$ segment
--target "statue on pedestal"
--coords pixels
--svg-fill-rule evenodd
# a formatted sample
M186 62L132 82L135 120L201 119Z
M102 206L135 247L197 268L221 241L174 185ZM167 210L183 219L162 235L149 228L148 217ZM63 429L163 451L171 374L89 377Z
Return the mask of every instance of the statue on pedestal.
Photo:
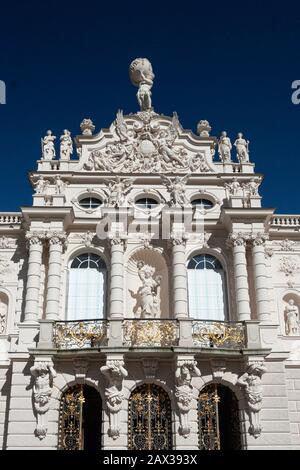
M131 80L134 85L139 87L137 94L138 103L139 103L141 111L147 111L151 110L151 89L153 85L154 74L153 73L152 66L148 59L144 58L137 58L130 64L129 71L130 76Z
M218 150L220 158L220 159L223 163L230 162L231 160L231 153L232 145L229 137L227 137L227 132L223 131L219 139L218 146Z
M236 147L237 155L237 157L240 163L250 162L249 161L249 141L247 141L243 138L243 134L239 132L237 138L233 145Z
M54 141L56 138L56 136L52 135L52 131L48 130L46 135L42 140L42 159L45 160L50 160L54 159L56 154L55 152Z
M69 160L71 155L73 152L73 145L70 131L66 129L65 128L63 135L61 135L60 140L60 159L63 160Z
M146 265L143 261L139 261L137 265L138 269L138 274L141 280L143 285L139 289L138 293L141 299L141 319L150 318L157 318L160 314L160 292L161 276L154 277L155 268L152 266Z

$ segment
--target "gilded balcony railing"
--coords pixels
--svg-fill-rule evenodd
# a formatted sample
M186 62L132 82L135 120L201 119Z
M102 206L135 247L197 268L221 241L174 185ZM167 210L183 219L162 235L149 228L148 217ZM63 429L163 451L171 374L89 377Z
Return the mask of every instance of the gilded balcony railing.
M54 323L53 338L53 343L57 349L78 349L95 348L107 345L108 322L105 320L80 320L78 321L58 321Z
M123 345L131 347L169 347L177 345L179 337L178 324L176 320L148 319L150 320L138 319L133 320L124 320L123 325Z
M240 349L246 347L246 342L245 325L240 322L224 322L205 320L195 320L192 324L192 333L193 345L205 348L213 348Z

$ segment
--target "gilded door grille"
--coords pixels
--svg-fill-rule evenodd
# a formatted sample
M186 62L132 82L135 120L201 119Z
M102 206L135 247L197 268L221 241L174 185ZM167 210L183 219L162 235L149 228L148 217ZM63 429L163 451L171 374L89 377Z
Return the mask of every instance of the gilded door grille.
M204 450L220 450L220 441L219 418L219 404L220 398L218 394L217 384L213 384L205 387L199 396L198 403L199 434L199 449Z
M170 400L166 392L160 387L153 384L144 384L136 389L131 395L129 403L128 430L128 448L131 450L172 450L171 420L171 407Z
M59 431L59 449L64 450L83 450L83 444L82 424L84 396L82 385L76 385L71 387L66 391L61 400L60 410Z

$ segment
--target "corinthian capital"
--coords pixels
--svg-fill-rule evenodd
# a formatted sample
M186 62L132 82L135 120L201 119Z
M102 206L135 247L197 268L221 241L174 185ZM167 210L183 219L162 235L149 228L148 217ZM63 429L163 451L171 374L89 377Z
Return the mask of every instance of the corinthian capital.
M264 246L269 237L268 234L261 232L257 232L259 233L252 233L251 235L251 239L253 246Z
M170 236L171 242L173 246L183 245L184 247L186 244L186 242L188 238L187 234L186 234L183 232L172 232Z
M25 236L28 246L36 245L40 245L41 246L46 237L44 232L27 232Z
M248 239L249 239L249 235L247 233L239 232L233 232L229 234L227 241L227 243L229 247L234 246L234 247L239 246L245 246Z
M66 244L67 236L65 232L63 232L49 231L48 233L47 231L46 237L48 240L50 245L64 245Z

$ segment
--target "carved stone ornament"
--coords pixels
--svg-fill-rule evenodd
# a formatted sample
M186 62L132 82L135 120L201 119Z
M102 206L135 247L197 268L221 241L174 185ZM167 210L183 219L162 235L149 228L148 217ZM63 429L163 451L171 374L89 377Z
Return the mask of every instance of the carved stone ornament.
M268 234L260 232L256 233L252 233L250 237L251 240L254 246L264 246L266 241L270 238L269 237Z
M234 177L232 181L232 182L224 184L227 199L230 199L231 196L239 196L241 192L242 187L237 178L238 177Z
M140 318L144 319L153 318L159 318L161 313L160 306L160 292L161 276L154 276L155 271L155 267L146 264L142 261L138 261L137 265L139 277L143 285L138 289L137 296L140 300Z
M41 175L40 175L38 179L35 183L33 183L35 188L36 194L45 195L49 194L48 193L48 190L50 185L50 181L46 179Z
M58 174L55 178L55 193L59 195L64 194L66 188L68 184L67 182L63 181L59 175Z
M130 78L134 86L138 86L137 98L140 106L141 111L146 111L151 109L151 89L153 85L154 74L153 73L152 66L148 59L144 58L137 58L130 63L129 72Z
M114 137L112 142L107 144L104 148L95 149L90 152L87 160L83 165L83 170L91 171L133 173L154 173L177 172L183 173L192 172L212 172L203 153L196 153L187 152L180 143L175 143L181 128L176 114L173 115L172 121L164 125L159 122L160 117L152 111L145 111L135 114L133 118L128 117L125 119L122 111L119 110L113 125L113 133Z
M186 439L190 433L191 428L189 420L189 412L192 408L193 392L193 386L191 385L192 377L195 376L201 376L201 373L197 365L196 361L190 360L178 360L175 373L176 384L175 389L175 396L177 400L177 404L179 412L180 424L179 433Z
M8 307L7 303L0 297L0 334L5 334L6 326L7 319Z
M80 358L74 360L73 366L75 378L77 383L79 383L83 384L87 373L88 368L88 364L89 364L87 360Z
M249 416L250 420L250 424L249 433L256 438L261 434L260 413L262 407L263 391L262 383L261 379L263 374L267 371L265 366L263 362L254 362L247 366L246 372L238 378L237 383L244 391L246 399L248 403Z
M240 232L231 232L233 233L229 234L227 241L227 245L228 247L235 246L245 246L247 241L248 239L249 241L249 235L248 233Z
M211 127L208 121L206 120L200 120L198 123L197 127L197 131L200 137L209 137L211 129Z
M46 437L47 431L47 413L49 409L50 405L50 400L52 391L53 383L53 378L56 377L56 373L53 367L53 363L50 361L46 362L35 362L34 366L31 367L30 370L35 380L33 388L33 403L34 409L37 414L37 424L35 432L37 437L41 440Z
M95 235L95 234L90 232L90 231L85 232L87 233L82 234L80 238L81 238L82 242L83 243L85 247L90 248L93 244L93 239Z
M10 274L12 269L12 265L11 261L3 257L0 257L0 285L4 284L5 280L7 280L8 275Z
M122 178L118 176L117 178L113 179L108 179L104 181L104 182L108 188L108 196L106 202L108 206L113 207L120 207L124 205L125 201L125 196L132 186L134 182L134 178Z
M231 160L231 153L232 145L230 139L227 135L226 131L223 131L219 139L218 144L218 150L220 159L223 163L230 162Z
M81 130L83 135L92 135L95 129L95 127L91 119L87 118L84 118L80 125Z
M46 235L45 232L27 232L25 236L28 246L35 245L42 245L44 240L46 239Z
M128 376L128 372L124 367L124 360L107 360L106 364L100 368L101 373L105 376L108 382L108 386L105 390L106 402L107 407L109 411L109 416L110 424L108 432L109 436L113 438L114 440L118 438L120 434L120 410L122 409L122 405L124 397L123 390L123 379Z
M296 274L300 271L300 267L296 260L291 257L286 257L286 256L280 259L280 271L284 273L286 277L287 281L287 285L290 287L294 287L295 282L294 279L295 274Z
M295 242L291 240L287 239L280 241L280 247L281 251L289 251L293 252L295 249Z
M10 239L4 235L0 237L0 249L7 249L11 247L11 239Z
M184 207L190 204L185 192L186 190L186 184L189 178L190 174L188 174L182 177L177 176L171 179L170 177L165 176L161 176L161 179L170 194L170 205L177 207Z
M65 247L67 243L67 234L64 232L63 232L50 231L45 234L45 237L48 241L50 245L63 245L63 247Z
M226 371L226 362L223 360L212 359L210 362L211 362L212 376L213 374L214 379L218 380L222 379L223 376Z
M250 162L249 161L249 141L244 139L242 133L238 133L236 140L234 143L235 148L236 146L237 158L240 163Z
M243 184L243 188L244 194L246 197L250 197L250 198L254 196L258 196L258 190L260 183L261 182L256 181L255 178L251 178L249 182Z

